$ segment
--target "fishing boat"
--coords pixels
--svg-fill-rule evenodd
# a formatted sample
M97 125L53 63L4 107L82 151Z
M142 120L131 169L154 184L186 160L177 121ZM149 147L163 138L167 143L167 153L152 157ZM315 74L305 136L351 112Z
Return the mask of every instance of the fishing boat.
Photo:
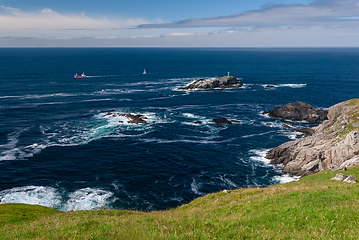
M146 70L144 68L143 74L146 74Z
M77 75L77 72L74 76L74 78L83 78L87 77L83 72L81 75Z

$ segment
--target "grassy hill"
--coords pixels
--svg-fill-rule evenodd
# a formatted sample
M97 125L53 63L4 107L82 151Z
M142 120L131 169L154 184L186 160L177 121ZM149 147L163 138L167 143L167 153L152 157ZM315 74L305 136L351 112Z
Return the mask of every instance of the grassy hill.
M239 189L226 193L220 192L207 195L177 208L164 211L143 212L114 210L101 210L62 212L50 208L20 204L0 204L0 239L358 239L359 233L359 184L352 184L329 180L337 173L329 170L299 179L299 181L262 188L251 188ZM343 173L347 175L353 175L359 180L359 165Z

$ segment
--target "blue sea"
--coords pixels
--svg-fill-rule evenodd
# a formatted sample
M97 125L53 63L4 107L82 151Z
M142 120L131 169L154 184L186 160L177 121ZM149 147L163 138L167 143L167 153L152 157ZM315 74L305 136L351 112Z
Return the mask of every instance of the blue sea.
M339 102L358 97L359 71L359 49L253 49L97 48L11 49L1 48L0 56L0 202L37 204L66 211L105 208L146 210L162 210L188 203L194 199L221 190L248 187L261 187L296 180L293 176L281 174L280 166L271 165L265 157L266 151L287 141L294 140L299 133L287 131L283 123L297 128L315 126L304 122L294 122L272 119L262 113L280 105L299 100L319 108L327 108ZM245 85L239 89L196 91L181 91L175 90L200 78L210 79L225 76L228 72L242 81ZM123 114L143 114L148 118L146 124L130 124L122 116L110 117L108 112ZM211 120L218 117L240 121L229 125L214 125ZM83 72L89 77L75 80L74 75ZM194 125L193 121L203 121ZM264 88L269 84L275 87Z

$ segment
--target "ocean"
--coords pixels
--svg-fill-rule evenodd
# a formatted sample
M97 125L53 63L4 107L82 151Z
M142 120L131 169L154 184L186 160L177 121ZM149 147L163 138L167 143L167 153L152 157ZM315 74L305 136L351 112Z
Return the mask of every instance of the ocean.
M339 102L358 97L359 69L359 48L329 49L280 49L122 48L1 48L0 55L0 203L23 203L43 205L65 211L104 208L145 210L162 210L188 203L194 199L221 190L248 187L261 187L296 180L293 176L281 174L280 166L271 165L265 157L266 151L287 141L294 140L299 133L287 131L283 124L298 128L315 126L315 124L272 119L262 113L280 105L299 100L319 108L327 108ZM210 79L225 76L229 72L245 84L241 89L181 91L175 90L200 78ZM122 114L145 114L147 123L141 124L128 123ZM229 125L214 125L211 120L218 117L239 121ZM83 72L89 77L75 79L74 74ZM110 112L118 114L114 118L106 114ZM268 84L275 87L266 88Z

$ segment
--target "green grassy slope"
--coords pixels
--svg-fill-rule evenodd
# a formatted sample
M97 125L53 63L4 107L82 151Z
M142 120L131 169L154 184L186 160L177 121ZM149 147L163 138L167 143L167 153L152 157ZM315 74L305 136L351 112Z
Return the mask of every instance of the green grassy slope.
M101 210L66 212L61 212L42 207L16 204L6 204L0 205L1 224L0 229L0 239L358 239L359 233L359 184L352 184L329 180L338 172L325 171L300 179L299 181L262 188L251 188L234 190L229 193L218 192L199 198L186 205L166 211L143 212L112 210ZM359 166L347 170L345 174L354 176L359 180ZM29 217L24 212L36 212Z

